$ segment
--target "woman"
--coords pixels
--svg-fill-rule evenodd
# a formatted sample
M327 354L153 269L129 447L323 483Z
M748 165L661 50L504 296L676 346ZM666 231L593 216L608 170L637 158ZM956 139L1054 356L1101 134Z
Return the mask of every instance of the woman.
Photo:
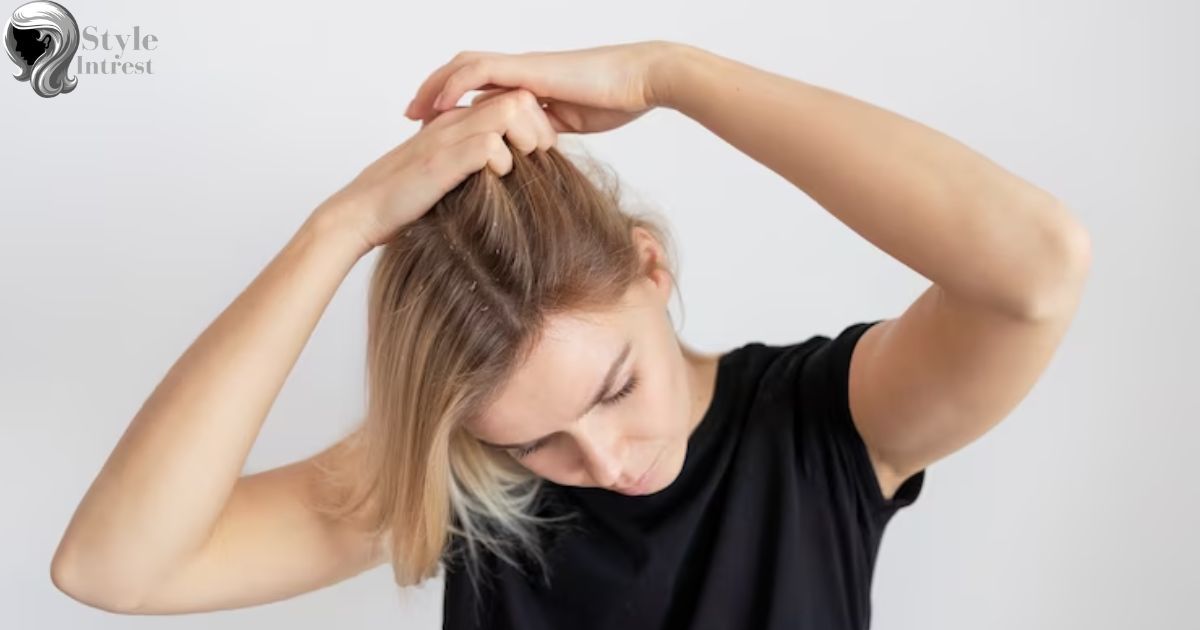
M80 602L113 611L146 614L234 608L291 597L390 561L398 584L416 584L446 568L445 628L863 628L869 624L871 575L883 529L892 515L918 498L927 466L981 436L1019 403L1048 363L1079 303L1090 256L1086 233L1061 202L942 134L864 102L676 42L652 41L561 52L460 54L425 80L406 114L423 128L317 207L284 248L178 360L138 413L79 506L52 561L54 584ZM665 230L621 210L616 189L592 181L554 148L558 132L595 133L630 122L656 106L680 111L793 183L854 230L934 282L902 315L781 346L752 342L713 356L694 351L677 339L665 308L674 283ZM351 434L313 458L245 477L239 475L262 421L330 298L357 259L382 247L368 292L368 412ZM468 108L455 105L471 90L482 90Z

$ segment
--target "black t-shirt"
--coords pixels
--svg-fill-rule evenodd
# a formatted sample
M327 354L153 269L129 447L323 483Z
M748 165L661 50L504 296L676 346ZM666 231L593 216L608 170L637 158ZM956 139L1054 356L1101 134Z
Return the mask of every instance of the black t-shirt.
M920 496L925 469L908 477L889 501L884 498L864 445L850 417L847 388L850 355L858 338L878 320L849 325L833 339L821 334L788 346L750 342L720 355L711 405L691 435L681 475L669 486L653 495L629 496L598 488L564 487L547 481L545 491L580 515L583 528L555 539L547 549L549 587L539 574L524 574L486 554L489 576L478 599L462 566L446 562L443 628L453 630L484 628L503 630L699 630L864 629L869 627L871 582L881 536L892 515Z

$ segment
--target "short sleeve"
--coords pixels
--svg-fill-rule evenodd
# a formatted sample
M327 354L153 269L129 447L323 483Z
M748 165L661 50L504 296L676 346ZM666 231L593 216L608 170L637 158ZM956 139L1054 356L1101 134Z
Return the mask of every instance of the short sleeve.
M832 339L819 335L793 347L789 374L798 379L798 383L792 383L796 397L796 422L795 433L798 456L806 460L805 464L827 484L836 501L859 507L859 513L875 524L884 524L898 510L911 504L919 497L924 481L925 469L913 474L901 484L891 499L885 499L864 442L851 417L848 388L850 359L859 338L872 326L884 320L877 320L850 324Z

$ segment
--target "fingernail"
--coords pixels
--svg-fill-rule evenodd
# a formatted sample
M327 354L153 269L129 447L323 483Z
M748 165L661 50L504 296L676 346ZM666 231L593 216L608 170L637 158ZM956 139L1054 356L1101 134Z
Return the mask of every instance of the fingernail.
M406 116L412 116L413 110L415 103L415 97L408 105L406 108L405 113Z
M443 106L444 94L440 93L439 94L433 103L433 107L440 110Z

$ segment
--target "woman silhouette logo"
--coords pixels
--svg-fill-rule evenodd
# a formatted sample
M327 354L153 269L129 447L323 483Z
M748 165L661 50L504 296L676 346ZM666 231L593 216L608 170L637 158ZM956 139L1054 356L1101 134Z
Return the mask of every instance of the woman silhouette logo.
M20 71L14 78L19 81L28 81L35 92L40 96L48 98L75 90L79 78L66 76L69 64L79 45L79 29L74 16L64 7L54 2L38 0L19 6L6 23L4 30L5 49L9 57L18 67Z

